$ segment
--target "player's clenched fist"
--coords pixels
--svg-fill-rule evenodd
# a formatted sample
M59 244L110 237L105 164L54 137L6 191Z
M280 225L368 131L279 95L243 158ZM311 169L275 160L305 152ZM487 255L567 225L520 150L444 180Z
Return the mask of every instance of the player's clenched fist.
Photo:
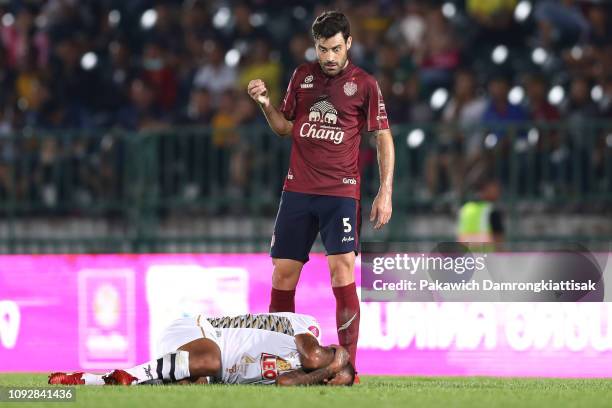
M264 106L268 106L270 102L267 89L265 83L260 79L256 79L250 81L248 85L248 93L250 97L259 103Z

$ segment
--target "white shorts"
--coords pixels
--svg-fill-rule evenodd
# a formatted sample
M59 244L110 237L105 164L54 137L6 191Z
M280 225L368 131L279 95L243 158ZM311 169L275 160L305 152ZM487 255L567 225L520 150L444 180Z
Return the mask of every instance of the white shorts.
M161 355L177 351L182 346L194 340L205 338L212 340L220 347L220 343L217 332L209 322L204 315L199 315L195 317L187 317L178 319L173 322L164 330L159 339L158 344L158 349Z

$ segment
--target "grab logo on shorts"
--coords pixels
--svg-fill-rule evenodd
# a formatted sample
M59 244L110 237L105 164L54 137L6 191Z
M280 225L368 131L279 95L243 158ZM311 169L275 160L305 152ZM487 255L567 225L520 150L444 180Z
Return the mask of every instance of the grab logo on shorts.
M300 136L306 138L328 140L336 144L342 143L345 133L340 126L336 126L338 118L338 111L329 101L323 100L315 103L310 108L307 122L303 123L300 129Z

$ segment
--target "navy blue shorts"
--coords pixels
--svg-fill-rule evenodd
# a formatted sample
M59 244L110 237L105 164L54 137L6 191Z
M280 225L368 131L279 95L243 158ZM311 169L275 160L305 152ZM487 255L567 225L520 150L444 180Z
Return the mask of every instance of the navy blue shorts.
M319 231L327 255L333 255L347 253L354 251L357 255L359 247L359 233L361 221L359 201L353 198L300 193L287 191L283 191L275 224L270 253L273 258L292 259L306 263L309 259L309 253Z

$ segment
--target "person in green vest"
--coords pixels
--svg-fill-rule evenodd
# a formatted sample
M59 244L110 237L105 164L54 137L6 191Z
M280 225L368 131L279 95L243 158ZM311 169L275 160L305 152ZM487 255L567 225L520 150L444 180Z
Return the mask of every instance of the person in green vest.
M481 178L476 184L477 194L474 199L466 202L459 211L458 219L457 240L460 242L473 244L478 243L485 244L486 249L499 249L504 240L504 230L503 215L496 204L501 195L501 185L498 179L490 176Z

